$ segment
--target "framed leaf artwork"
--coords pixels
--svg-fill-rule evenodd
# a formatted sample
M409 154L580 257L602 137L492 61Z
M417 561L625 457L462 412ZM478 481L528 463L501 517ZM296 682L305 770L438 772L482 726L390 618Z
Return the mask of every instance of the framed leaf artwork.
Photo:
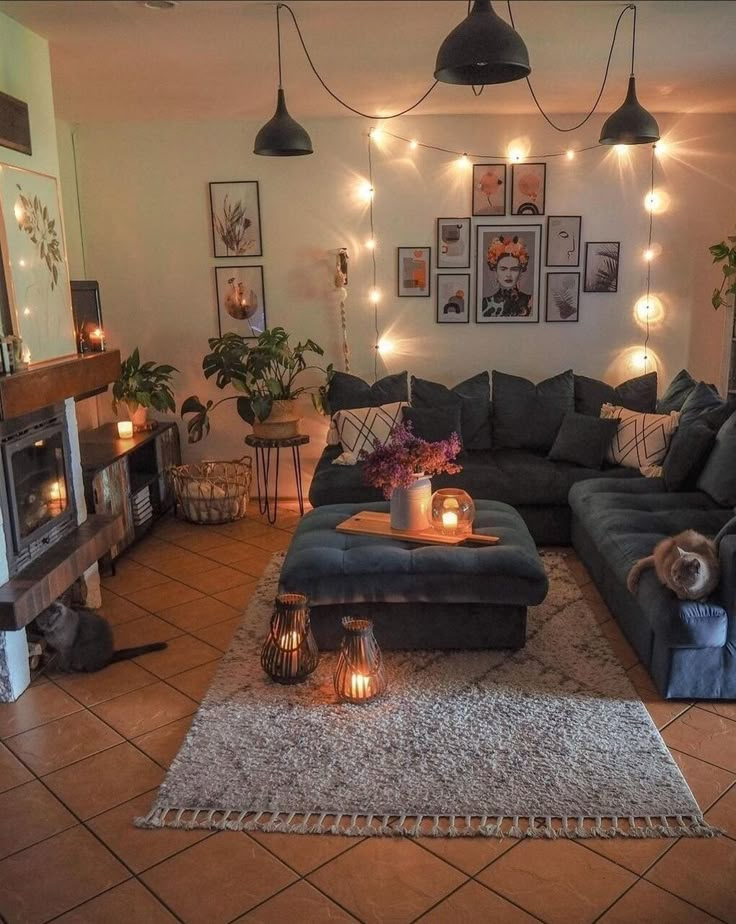
M259 190L258 181L237 181L221 182L209 183L211 220L213 240L213 252L215 258L228 258L246 256L262 256L262 247Z
M587 242L586 247L584 285L584 293L617 293L618 283L620 252L620 242Z
M545 318L546 322L578 322L579 315L580 273L568 272L547 273L546 280L546 297Z

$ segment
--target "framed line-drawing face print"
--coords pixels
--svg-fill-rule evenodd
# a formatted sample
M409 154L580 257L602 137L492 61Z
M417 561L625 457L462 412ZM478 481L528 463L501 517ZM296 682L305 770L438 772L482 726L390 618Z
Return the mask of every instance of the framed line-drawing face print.
M573 266L578 267L580 263L581 231L581 216L548 216L547 221L546 264L551 267Z
M4 330L6 334L14 333L22 338L31 355L31 363L76 354L76 345L66 251L56 177L3 164L0 168L0 251L2 256L10 318L14 330Z
M617 293L620 252L620 242L587 242L586 247L584 285L584 293Z
M471 220L467 218L437 218L437 268L470 268L470 234Z
M580 273L555 272L546 274L546 290L545 321L550 322L578 322L579 315Z
M262 256L261 222L260 218L259 185L257 181L231 181L209 183L214 257L221 258L247 256Z
M472 211L472 216L504 216L506 212L505 204L506 194L506 164L473 164Z
M537 322L539 318L539 292L540 282L542 225L478 225L476 229L476 323L503 322Z
M470 284L470 273L466 274L437 274L436 280L437 302L437 308L436 319L437 323L469 323L470 315L469 306Z
M398 247L397 252L397 296L402 297L430 297L430 289L431 247Z
M543 215L545 211L546 187L546 163L522 163L520 164L512 164L512 186L511 215Z
M215 267L218 313L218 324L220 336L228 332L233 332L247 338L258 337L266 327L265 303L263 277L263 266L237 266Z

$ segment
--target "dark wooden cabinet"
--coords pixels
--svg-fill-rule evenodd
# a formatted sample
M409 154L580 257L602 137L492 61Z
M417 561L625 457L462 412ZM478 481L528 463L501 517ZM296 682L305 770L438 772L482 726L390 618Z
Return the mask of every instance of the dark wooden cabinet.
M169 468L181 462L178 427L174 422L160 422L155 429L136 434L130 439L118 439L116 424L107 424L97 429L80 432L79 437L86 501L89 512L122 515L124 530L123 538L110 550L113 561L127 547L143 535L159 517L173 506L174 498L167 472Z

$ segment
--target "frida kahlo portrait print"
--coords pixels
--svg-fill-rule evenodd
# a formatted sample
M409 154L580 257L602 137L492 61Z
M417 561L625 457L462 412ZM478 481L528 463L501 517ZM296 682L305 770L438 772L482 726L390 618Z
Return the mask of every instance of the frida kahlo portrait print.
M477 284L476 319L477 323L496 322L537 322L539 318L539 290L541 239L541 225L513 226L480 226L476 227L477 241L477 261L476 276Z

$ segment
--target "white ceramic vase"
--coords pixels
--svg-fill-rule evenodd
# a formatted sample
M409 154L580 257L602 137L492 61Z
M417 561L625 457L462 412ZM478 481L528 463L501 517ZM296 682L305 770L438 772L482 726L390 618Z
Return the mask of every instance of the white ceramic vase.
M392 529L408 531L420 531L428 528L428 518L431 502L432 492L431 481L429 477L422 475L417 475L415 481L410 487L394 489L390 499L390 524Z

